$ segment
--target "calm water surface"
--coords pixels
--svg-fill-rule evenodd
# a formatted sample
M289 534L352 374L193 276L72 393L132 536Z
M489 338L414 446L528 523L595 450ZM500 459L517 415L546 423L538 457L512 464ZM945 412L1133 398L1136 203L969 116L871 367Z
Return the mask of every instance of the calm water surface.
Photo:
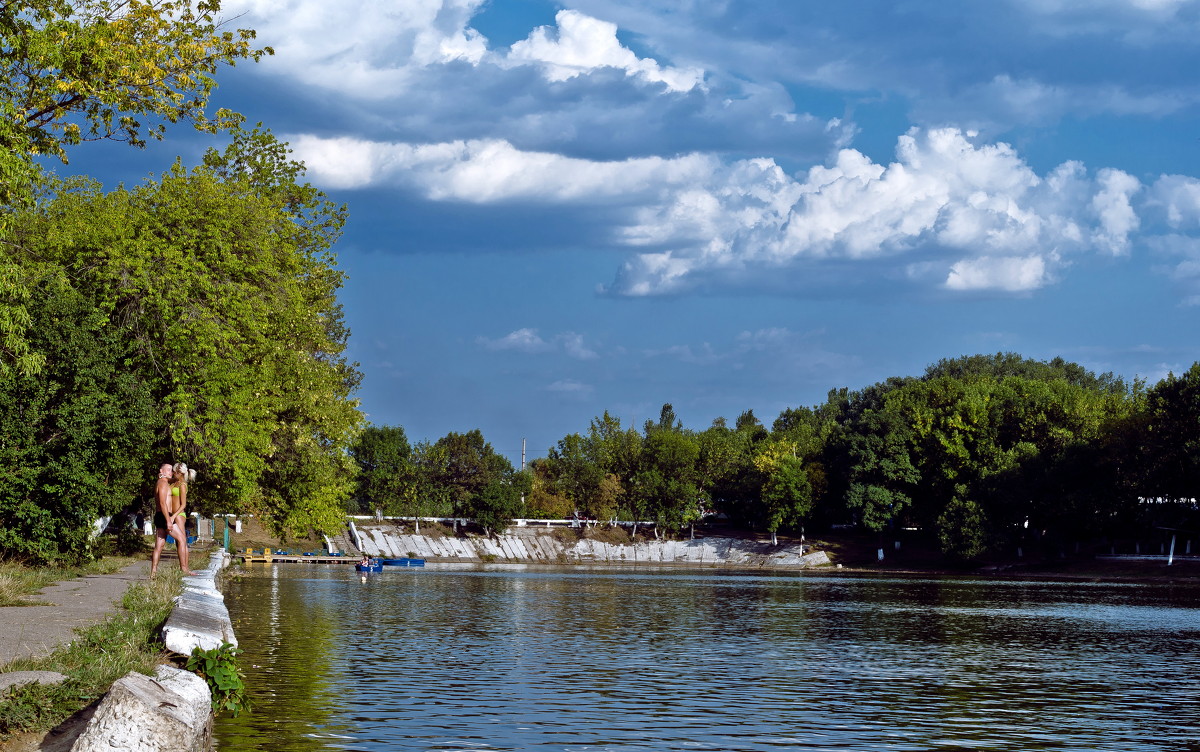
M225 588L255 706L252 714L218 720L215 737L220 751L395 750L566 750L572 752L847 750L1163 750L1200 752L1200 589L1184 586L1000 581L963 578L903 578L783 573L440 565L361 577L345 564L256 566Z

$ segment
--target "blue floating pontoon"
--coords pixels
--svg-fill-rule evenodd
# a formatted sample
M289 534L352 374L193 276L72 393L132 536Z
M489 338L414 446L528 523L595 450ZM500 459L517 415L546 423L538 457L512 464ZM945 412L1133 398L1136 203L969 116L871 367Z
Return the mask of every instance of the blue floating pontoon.
M381 559L380 563L385 566L408 567L425 567L425 560L417 558L399 558L397 559Z

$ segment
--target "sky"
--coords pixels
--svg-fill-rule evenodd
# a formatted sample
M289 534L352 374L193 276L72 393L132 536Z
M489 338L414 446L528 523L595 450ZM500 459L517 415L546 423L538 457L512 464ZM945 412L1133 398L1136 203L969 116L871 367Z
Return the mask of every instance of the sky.
M289 142L311 181L351 211L337 257L349 276L341 298L352 334L349 354L365 375L358 397L371 423L403 427L412 441L475 429L515 463L534 458L605 411L638 428L669 401L686 427L700 430L750 409L768 426L784 408L819 404L833 387L858 389L892 376L916 375L941 358L1006 351L1037 359L1061 358L1152 384L1200 359L1200 9L1200 0L877 0L570 0L224 0L229 25L253 28L275 56L219 72L215 105L234 108ZM176 154L192 165L208 143L178 129L143 153L114 145L80 148L69 166L116 186L165 169Z

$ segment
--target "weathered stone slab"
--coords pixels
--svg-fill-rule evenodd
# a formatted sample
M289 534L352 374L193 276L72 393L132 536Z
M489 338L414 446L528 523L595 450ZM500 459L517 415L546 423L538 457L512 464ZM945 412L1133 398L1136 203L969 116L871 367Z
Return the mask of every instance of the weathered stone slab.
M190 655L196 647L206 650L218 648L223 642L237 643L223 596L215 588L215 574L231 560L223 551L214 553L206 570L198 576L185 578L185 586L163 628L163 639L167 648L181 655ZM205 583L212 584L211 588L190 586Z
M379 548L370 535L362 535L360 538L360 550L369 556L374 557L378 557L380 554Z
M209 749L211 742L211 696L204 680L189 672L169 666L159 666L153 678L133 672L115 682L97 709L90 722L71 748L72 752L156 752L160 750L199 752Z
M370 530L370 535L379 553L378 555L387 558L393 558L393 553L388 545L386 536L383 531L376 529Z

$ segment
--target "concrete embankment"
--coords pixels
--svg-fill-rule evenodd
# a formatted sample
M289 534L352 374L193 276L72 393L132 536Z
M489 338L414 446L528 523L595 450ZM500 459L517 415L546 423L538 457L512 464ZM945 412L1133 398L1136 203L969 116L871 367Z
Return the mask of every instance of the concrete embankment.
M118 680L104 697L70 749L74 752L110 752L115 749L136 752L201 752L211 748L212 726L211 694L205 681L193 673L170 666L159 666L153 678L133 672ZM219 550L212 554L208 567L195 575L183 578L183 589L163 629L164 642L170 651L189 656L194 648L213 649L225 642L237 644L223 597L215 585L216 576L231 560L228 554Z
M511 528L503 535L492 538L481 536L462 537L417 535L400 532L393 526L364 525L360 522L356 529L356 543L361 551L375 557L391 558L414 557L437 561L472 562L496 561L518 563L571 564L608 563L682 564L699 566L774 567L800 568L827 565L831 562L825 552L804 553L801 543L779 545L736 538L708 538L680 541L648 541L629 544L617 544L584 538L576 540L571 536L558 536L534 527Z

